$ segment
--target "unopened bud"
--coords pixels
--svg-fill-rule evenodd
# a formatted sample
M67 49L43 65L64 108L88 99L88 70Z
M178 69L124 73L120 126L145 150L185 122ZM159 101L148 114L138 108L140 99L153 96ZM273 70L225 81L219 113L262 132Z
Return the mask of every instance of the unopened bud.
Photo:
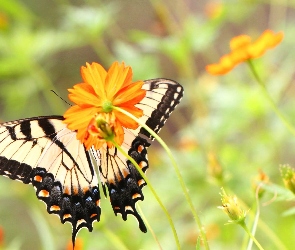
M280 170L283 181L286 187L287 188L295 194L295 172L293 168L292 168L288 165L282 165L281 167L280 165Z
M225 212L230 218L229 223L238 223L238 224L244 221L247 213L239 206L238 201L236 196L231 196L226 194L225 190L222 187L221 190L221 194L220 192L222 204L222 206L217 207L219 208Z

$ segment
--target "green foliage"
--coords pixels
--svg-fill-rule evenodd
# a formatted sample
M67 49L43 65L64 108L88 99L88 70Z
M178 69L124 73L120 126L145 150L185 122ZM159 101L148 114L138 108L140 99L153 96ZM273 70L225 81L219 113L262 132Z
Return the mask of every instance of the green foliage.
M294 165L295 138L273 110L272 106L246 64L241 64L224 76L211 76L205 70L206 65L217 62L221 56L229 51L229 42L232 37L241 34L246 34L256 39L267 27L277 32L283 30L285 35L282 44L252 62L265 85L266 91L291 126L295 126L294 69L294 3L275 1L227 1L222 2L206 1L186 1L187 5L181 0L163 1L64 1L4 0L0 4L0 120L5 121L41 115L63 114L68 105L49 91L53 90L66 99L68 88L81 81L78 69L87 62L97 61L108 68L114 60L123 61L132 67L135 80L164 77L176 80L184 86L185 91L183 101L172 115L160 135L170 147L177 162L195 208L202 222L211 249L246 249L249 239L244 230L236 225L224 225L228 219L216 206L221 206L219 191L221 186L237 196L244 209L248 211L245 222L250 230L258 213L255 190L260 186L259 206L260 210L255 237L264 249L294 249L294 195L286 189L280 174L279 165L284 164ZM4 231L4 242L0 249L65 249L71 238L70 224L62 225L57 217L48 214L44 206L36 197L32 187L0 177L0 230ZM204 249L199 230L184 196L170 160L164 150L156 142L149 150L150 168L147 175L173 219L182 249ZM129 216L126 222L115 216L107 199L102 199L102 217L100 222L94 223L93 233L83 229L78 234L85 249L156 249L158 246L150 231L146 234L141 233L135 221ZM148 188L143 188L145 199L140 205L163 249L175 249L175 242L167 219ZM269 178L263 179L260 170Z

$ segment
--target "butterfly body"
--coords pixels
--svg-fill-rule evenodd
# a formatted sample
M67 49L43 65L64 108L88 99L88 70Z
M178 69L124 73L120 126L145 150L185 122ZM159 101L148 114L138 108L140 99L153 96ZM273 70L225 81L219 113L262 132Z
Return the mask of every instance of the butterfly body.
M91 149L86 151L85 147L76 137L76 132L68 129L62 116L41 116L8 122L0 124L0 174L14 180L18 180L26 184L32 184L36 191L36 197L46 203L48 213L58 214L62 223L70 222L73 228L72 239L74 243L77 232L84 227L92 232L94 221L99 221L101 212L100 205L100 195L98 179L95 169L97 167L104 194L109 196L114 213L122 215L123 220L127 219L128 214L134 215L138 221L141 231L146 232L147 230L135 207L136 201L144 199L142 188L146 183L132 163L115 147L109 148L106 143L100 150ZM144 115L140 119L158 134L171 113L178 104L183 94L183 88L176 82L165 79L146 80L142 88L146 90L146 97L136 106L143 110ZM147 149L153 138L144 128L140 127L134 130L124 128L124 141L121 147L128 155L134 159L145 173L148 167Z

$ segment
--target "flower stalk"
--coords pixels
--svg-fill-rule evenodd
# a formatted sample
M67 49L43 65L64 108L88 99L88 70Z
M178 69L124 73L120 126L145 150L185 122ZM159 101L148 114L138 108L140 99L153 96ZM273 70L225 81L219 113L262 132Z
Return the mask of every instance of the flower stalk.
M260 207L259 198L261 186L264 184L260 183L257 187L255 191L256 205L256 211L252 228L251 234L254 236L256 232L260 215ZM252 237L248 244L247 250L251 250L252 248L253 240Z
M159 249L162 250L163 250L161 245L156 235L151 226L149 222L146 218L139 204L138 203L137 208L141 216L144 221L144 222L147 226L147 227L151 233L154 239L158 245Z
M260 86L265 97L269 102L270 103L272 108L275 113L286 127L289 131L289 132L295 136L295 129L286 118L280 111L275 103L270 96L265 86L265 84L261 79L254 66L252 60L248 60L247 62L252 73L255 79Z
M245 223L245 221L240 221L242 222L238 223L245 231L253 241L255 243L259 250L264 250L264 249L256 239L254 236L249 230Z

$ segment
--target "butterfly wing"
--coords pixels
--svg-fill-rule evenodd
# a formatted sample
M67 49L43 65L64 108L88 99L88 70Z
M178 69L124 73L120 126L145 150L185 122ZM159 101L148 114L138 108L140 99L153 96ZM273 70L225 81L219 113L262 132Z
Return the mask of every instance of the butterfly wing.
M77 233L82 227L86 227L90 231L92 231L92 224L95 220L99 221L100 217L100 197L97 177L92 165L89 153L85 149L83 145L76 138L76 133L67 129L62 116L49 116L45 117L38 117L14 121L0 124L0 174L27 184L32 184L35 188L37 197L46 203L48 213L58 214L62 223L69 222L72 224L73 232L73 243Z
M141 231L146 232L147 230L142 219L136 210L135 203L139 200L143 200L144 196L141 190L146 184L140 174L131 162L115 148L109 148L105 145L98 152L92 151L94 158L101 158L99 169L101 180L105 195L107 187L110 198L111 204L116 215L119 213L122 215L123 220L126 220L128 213L134 215L138 221ZM183 89L181 85L171 80L165 79L146 80L142 88L147 91L144 99L136 106L143 110L143 115L140 120L148 125L154 132L158 133L169 117L171 113L179 103L183 95ZM143 127L138 127L136 130L124 129L124 141L122 145L123 150L136 161L144 173L148 169L148 165L147 149L154 138Z

